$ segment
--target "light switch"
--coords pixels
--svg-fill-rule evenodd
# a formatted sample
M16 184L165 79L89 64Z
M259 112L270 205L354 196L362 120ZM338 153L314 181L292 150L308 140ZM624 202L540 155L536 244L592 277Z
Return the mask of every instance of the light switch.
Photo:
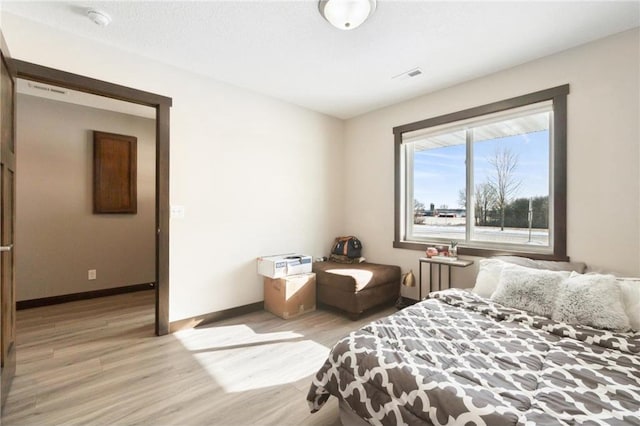
M181 219L185 217L185 207L181 205L172 205L170 210L170 214L171 218L174 218Z

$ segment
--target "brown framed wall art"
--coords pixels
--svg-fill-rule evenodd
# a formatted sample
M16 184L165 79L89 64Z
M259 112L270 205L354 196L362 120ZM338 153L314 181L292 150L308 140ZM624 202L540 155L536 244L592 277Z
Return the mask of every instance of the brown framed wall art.
M103 132L93 131L94 180L93 209L94 214L102 214L106 213L117 214L137 214L137 137Z

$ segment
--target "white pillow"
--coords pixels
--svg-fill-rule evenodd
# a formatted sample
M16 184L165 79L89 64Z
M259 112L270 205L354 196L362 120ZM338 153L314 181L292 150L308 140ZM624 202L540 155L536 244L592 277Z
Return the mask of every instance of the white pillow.
M535 269L541 269L557 271L575 271L579 273L584 273L586 269L586 264L582 262L553 261L541 260L536 260L518 256L503 255L494 257L495 259L499 259L508 263L515 264Z
M622 295L625 312L628 316L631 328L636 331L640 331L640 278L617 278L617 282L622 292Z
M480 296L488 298L494 293L497 287L503 267L506 263L501 260L488 258L490 259L481 259L479 262L479 270L474 287L471 291Z
M573 271L582 272L586 267L584 263L580 262L542 261L516 256L498 256L490 258L479 260L479 270L474 287L471 291L483 297L489 298L496 290L503 266L507 264L513 264L533 269L537 269L557 271Z
M591 326L597 328L618 331L628 331L630 327L629 319L625 311L622 296L622 290L615 277L611 275L593 274L580 274L573 272L570 277L561 284L552 317L553 320L572 324Z
M553 271L533 269L516 265L507 264L503 266L498 285L491 299L505 306L527 311L539 315L550 317L553 312L556 297L561 283L571 275L569 271Z

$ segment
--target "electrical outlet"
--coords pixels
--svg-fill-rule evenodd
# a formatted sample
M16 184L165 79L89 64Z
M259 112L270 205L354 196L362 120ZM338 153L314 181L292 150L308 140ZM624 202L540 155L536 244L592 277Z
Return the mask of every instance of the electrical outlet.
M96 271L95 269L92 269L88 270L88 280L96 280L97 274L96 276Z

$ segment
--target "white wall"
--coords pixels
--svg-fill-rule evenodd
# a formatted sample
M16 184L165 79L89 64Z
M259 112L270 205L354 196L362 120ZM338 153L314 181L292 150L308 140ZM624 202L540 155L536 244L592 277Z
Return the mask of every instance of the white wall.
M571 92L568 98L568 253L572 260L583 261L593 268L618 272L628 275L640 275L640 206L639 143L640 53L639 30L635 29L570 50L354 118L346 122L346 163L350 165L346 172L345 206L348 213L344 229L359 236L366 243L365 254L370 260L400 264L404 270L413 269L417 276L418 259L422 252L392 248L394 219L394 190L393 185L394 159L392 127L568 83ZM452 277L458 286L473 286L476 268L463 270L454 270Z
M17 140L18 152L16 168L16 284L17 300L22 301L116 287L155 282L155 120L86 107L25 95L17 95ZM136 136L137 143L137 214L93 214L93 130ZM97 280L88 280L88 269L97 270Z
M255 258L260 255L287 252L301 252L317 256L325 254L334 237L341 229L341 213L335 206L342 206L343 123L339 120L99 44L4 13L2 17L2 29L12 56L19 59L172 97L171 120L170 204L185 206L185 219L171 219L170 238L170 322L263 300L262 280L257 276Z
M398 264L417 273L418 251L393 249L393 127L415 121L563 84L570 83L568 130L568 254L575 260L583 260L595 268L640 275L640 209L638 128L639 58L638 29L395 105L344 122L278 101L41 26L4 13L1 26L13 57L173 97L174 105L171 111L171 203L186 206L186 218L171 221L170 264L171 272L170 317L171 321L263 300L261 281L255 273L255 256L286 251L301 251L317 256L325 253L334 236L348 231L362 238L368 260ZM453 277L458 286L472 286L475 268L455 271Z

